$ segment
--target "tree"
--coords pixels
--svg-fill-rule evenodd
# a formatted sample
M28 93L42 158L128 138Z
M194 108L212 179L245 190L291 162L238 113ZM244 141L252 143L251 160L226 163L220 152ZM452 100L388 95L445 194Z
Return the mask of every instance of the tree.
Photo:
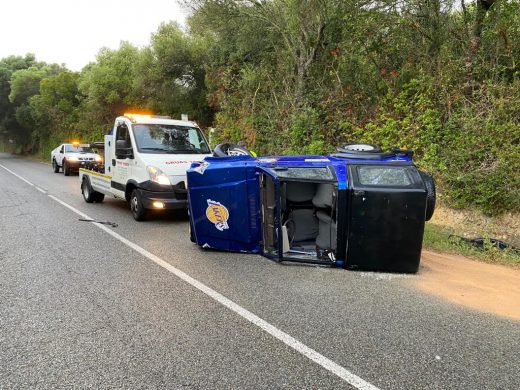
M139 104L140 100L135 93L136 66L139 61L141 53L139 49L127 42L122 42L118 50L103 48L99 51L95 62L86 66L81 73L79 81L79 91L86 96L87 111L89 112L89 120L93 121L95 126L108 126L113 120L115 116L123 114L125 110Z
M65 69L61 66L56 64L37 63L32 55L28 55L24 58L18 57L9 57L4 63L4 77L10 74L9 85L8 104L6 105L5 100L2 105L8 109L5 111L3 120L5 131L9 137L16 140L18 144L27 144L30 140L30 136L31 130L34 125L28 104L29 98L39 92L39 83L45 76L57 74ZM12 67L6 69L6 64ZM26 68L22 67L26 65L32 65ZM7 93L6 88L3 93Z
M58 143L66 139L67 137L78 136L77 124L79 120L80 105L84 98L80 93L78 88L79 74L75 72L66 71L54 76L44 78L40 83L39 94L32 96L29 100L29 104L31 117L35 124L32 135L34 140L39 146L40 150L44 150L47 142L50 138Z
M206 124L210 124L212 119L212 113L208 106L206 99L207 90L205 83L206 46L203 40L186 35L176 23L166 23L161 25L156 33L152 35L150 46L144 51L138 66L136 81L138 95L143 99L152 111L177 117L184 113Z
M10 56L0 60L0 137L5 139L4 141L8 139L23 138L20 134L20 127L15 118L15 106L10 102L9 97L11 90L11 85L10 83L12 74L19 70L38 65L33 54L28 54L24 57L18 56Z
M466 64L468 81L467 83L469 87L474 88L475 80L473 76L475 59L481 46L482 40L482 33L484 28L486 17L489 11L499 0L476 0L475 9L475 19L471 36Z

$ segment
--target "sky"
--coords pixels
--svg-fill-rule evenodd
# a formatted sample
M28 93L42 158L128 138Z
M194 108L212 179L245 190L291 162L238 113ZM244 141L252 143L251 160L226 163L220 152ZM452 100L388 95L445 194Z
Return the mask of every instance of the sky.
M52 63L65 64L69 69L79 71L86 65L93 60L101 47L118 48L121 41L128 41L137 46L144 46L149 43L150 35L157 30L161 22L176 21L183 25L188 12L172 0L6 0L0 7L0 58L12 55L24 55L28 53L35 53L37 60Z

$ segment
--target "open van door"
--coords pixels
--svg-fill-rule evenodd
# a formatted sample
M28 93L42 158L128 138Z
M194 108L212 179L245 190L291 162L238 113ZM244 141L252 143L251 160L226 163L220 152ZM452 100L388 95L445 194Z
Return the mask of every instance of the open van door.
M426 199L426 191L419 173L414 165L348 164L349 178L349 210L347 240L347 268L373 270L396 272L417 272L420 260L425 219Z
M283 250L282 246L283 242L281 223L280 209L279 182L277 177L269 169L257 168L259 174L260 196L261 211L262 241L261 249L264 256L277 261L281 261Z

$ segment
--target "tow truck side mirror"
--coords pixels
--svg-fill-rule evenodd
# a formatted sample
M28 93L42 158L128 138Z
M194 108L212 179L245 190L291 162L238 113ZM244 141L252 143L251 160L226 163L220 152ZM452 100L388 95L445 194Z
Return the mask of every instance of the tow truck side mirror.
M133 150L131 146L129 148L126 141L124 140L117 140L116 143L116 158L119 159L129 158L132 159L134 158Z

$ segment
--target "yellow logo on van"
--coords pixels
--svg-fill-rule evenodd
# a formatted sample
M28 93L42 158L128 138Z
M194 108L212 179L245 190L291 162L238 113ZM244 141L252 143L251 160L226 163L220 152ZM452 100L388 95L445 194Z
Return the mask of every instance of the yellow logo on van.
M206 210L206 215L209 221L212 222L219 231L223 231L230 228L227 222L229 218L229 212L227 208L219 202L217 202L209 199L207 200L208 206Z

